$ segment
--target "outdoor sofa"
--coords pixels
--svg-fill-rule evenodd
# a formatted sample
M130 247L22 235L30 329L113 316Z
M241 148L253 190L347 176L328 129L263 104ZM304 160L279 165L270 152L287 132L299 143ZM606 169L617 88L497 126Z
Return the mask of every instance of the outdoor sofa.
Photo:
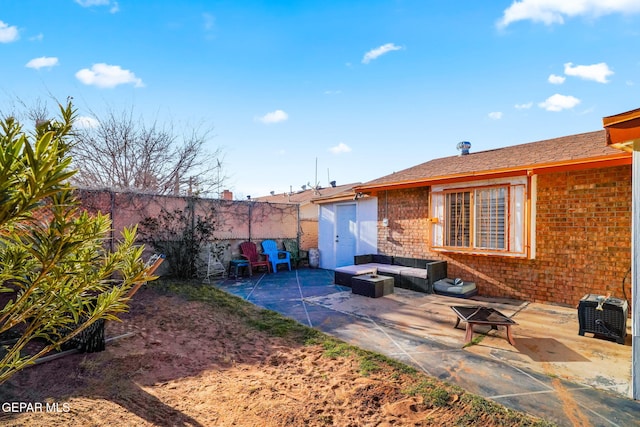
M369 274L378 274L394 278L394 286L426 293L433 293L433 283L447 277L447 261L432 260L373 254L367 255L358 255L354 257L354 265L339 267L334 270L334 283L346 286L351 286L351 278L358 275Z

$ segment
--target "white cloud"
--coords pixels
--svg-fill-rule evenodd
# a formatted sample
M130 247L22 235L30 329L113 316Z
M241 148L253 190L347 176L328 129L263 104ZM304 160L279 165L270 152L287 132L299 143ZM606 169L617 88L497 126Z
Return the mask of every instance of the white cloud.
M352 150L350 147L342 142L341 141L338 145L333 147L329 148L329 151L334 154L338 154L351 152Z
M83 7L103 6L108 5L110 4L110 0L75 0L77 4L78 4Z
M551 74L548 78L548 82L552 84L563 84L566 79L565 77L556 75L555 74Z
M519 104L514 105L515 108L519 110L525 109L529 109L533 106L533 102L527 102L529 103Z
M561 95L559 94L554 94L543 102L539 103L539 107L544 109L548 111L558 112L566 109L570 109L576 106L581 102L579 99L572 96Z
M119 3L114 1L108 0L75 0L76 3L85 8L97 6L110 6L110 13L117 13L119 10Z
M403 49L403 48L392 43L388 43L377 48L371 50L366 53L362 59L362 63L367 64L371 61L389 52Z
M91 128L95 128L99 126L99 122L95 118L88 116L78 116L74 122L74 125L78 128L87 129Z
M32 41L42 41L44 37L45 36L41 33L38 34L38 35L30 37L29 40Z
M277 110L268 113L261 117L258 117L257 120L261 122L266 124L270 124L282 122L288 120L288 114L282 110Z
M572 63L568 63L564 64L565 69L564 71L566 75L579 77L586 80L590 80L602 83L608 83L607 77L615 73L611 70L605 62L591 65L578 65L574 67Z
M141 79L135 76L133 72L123 69L119 66L115 65L110 65L102 63L92 65L91 69L82 69L76 73L76 78L86 85L94 85L101 88L112 88L122 84L132 84L136 87L143 87L144 85Z
M490 112L488 115L489 118L495 120L499 120L502 118L503 114L502 112Z
M28 68L38 69L46 67L52 67L59 64L58 57L38 57L40 58L35 58L29 61L25 66Z
M498 28L502 29L515 22L525 20L529 20L542 23L546 25L559 24L563 24L565 17L583 16L598 17L604 15L616 13L630 14L640 12L640 2L635 0L525 0L515 1L503 12L503 16L496 24Z
M16 41L19 37L19 33L16 26L10 26L2 21L0 21L0 43L8 43Z

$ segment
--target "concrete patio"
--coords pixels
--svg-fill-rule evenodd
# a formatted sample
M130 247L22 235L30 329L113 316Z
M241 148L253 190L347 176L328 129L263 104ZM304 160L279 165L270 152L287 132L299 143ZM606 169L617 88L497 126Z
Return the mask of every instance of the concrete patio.
M270 309L357 346L380 353L414 366L429 375L459 386L468 391L496 401L510 408L538 416L562 426L640 426L640 402L629 399L631 375L631 356L630 329L625 345L594 337L588 333L583 337L578 334L577 309L510 300L489 299L478 296L468 300L426 294L395 288L395 293L377 299L352 294L350 288L333 284L333 271L301 268L293 271L280 271L274 274L254 274L252 278L227 279L215 282L215 286L264 308ZM464 346L464 323L455 329L456 317L451 309L451 305L486 305L494 308L519 323L511 328L517 345L511 346L507 341L504 328L493 330L487 326L474 328L474 345Z

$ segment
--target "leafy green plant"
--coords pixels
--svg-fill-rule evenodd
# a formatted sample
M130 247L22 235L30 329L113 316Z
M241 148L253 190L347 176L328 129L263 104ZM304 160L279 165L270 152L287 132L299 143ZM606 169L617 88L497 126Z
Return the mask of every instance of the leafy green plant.
M0 349L0 384L44 354L59 347L100 320L115 320L116 314L127 310L128 291L134 283L151 279L141 259L142 247L135 245L136 235L135 229L124 229L122 241L112 253L104 249L103 244L109 235L111 225L108 216L102 215L90 216L81 209L68 180L74 173L70 168L71 159L67 154L72 143L71 134L74 111L69 103L66 107L60 106L62 120L37 123L35 133L27 134L16 120L10 117L0 121L0 284L0 339L11 337ZM38 351L28 353L24 347L36 340L45 341Z
M198 215L194 213L194 198L190 198L188 202L186 209L177 209L170 211L163 208L157 217L147 217L140 222L140 234L143 242L150 244L157 252L165 254L168 267L167 275L178 278L189 279L197 277L198 273L204 269L204 263L201 254L212 238L215 227L215 220L212 212L205 215Z

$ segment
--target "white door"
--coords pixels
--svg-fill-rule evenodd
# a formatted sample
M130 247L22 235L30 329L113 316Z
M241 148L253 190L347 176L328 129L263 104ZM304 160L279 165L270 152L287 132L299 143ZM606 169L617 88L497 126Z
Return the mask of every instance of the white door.
M357 237L356 232L357 228L356 221L356 204L343 204L341 205L336 205L335 251L336 255L336 267L344 266L353 264L353 259L356 252L356 245Z

